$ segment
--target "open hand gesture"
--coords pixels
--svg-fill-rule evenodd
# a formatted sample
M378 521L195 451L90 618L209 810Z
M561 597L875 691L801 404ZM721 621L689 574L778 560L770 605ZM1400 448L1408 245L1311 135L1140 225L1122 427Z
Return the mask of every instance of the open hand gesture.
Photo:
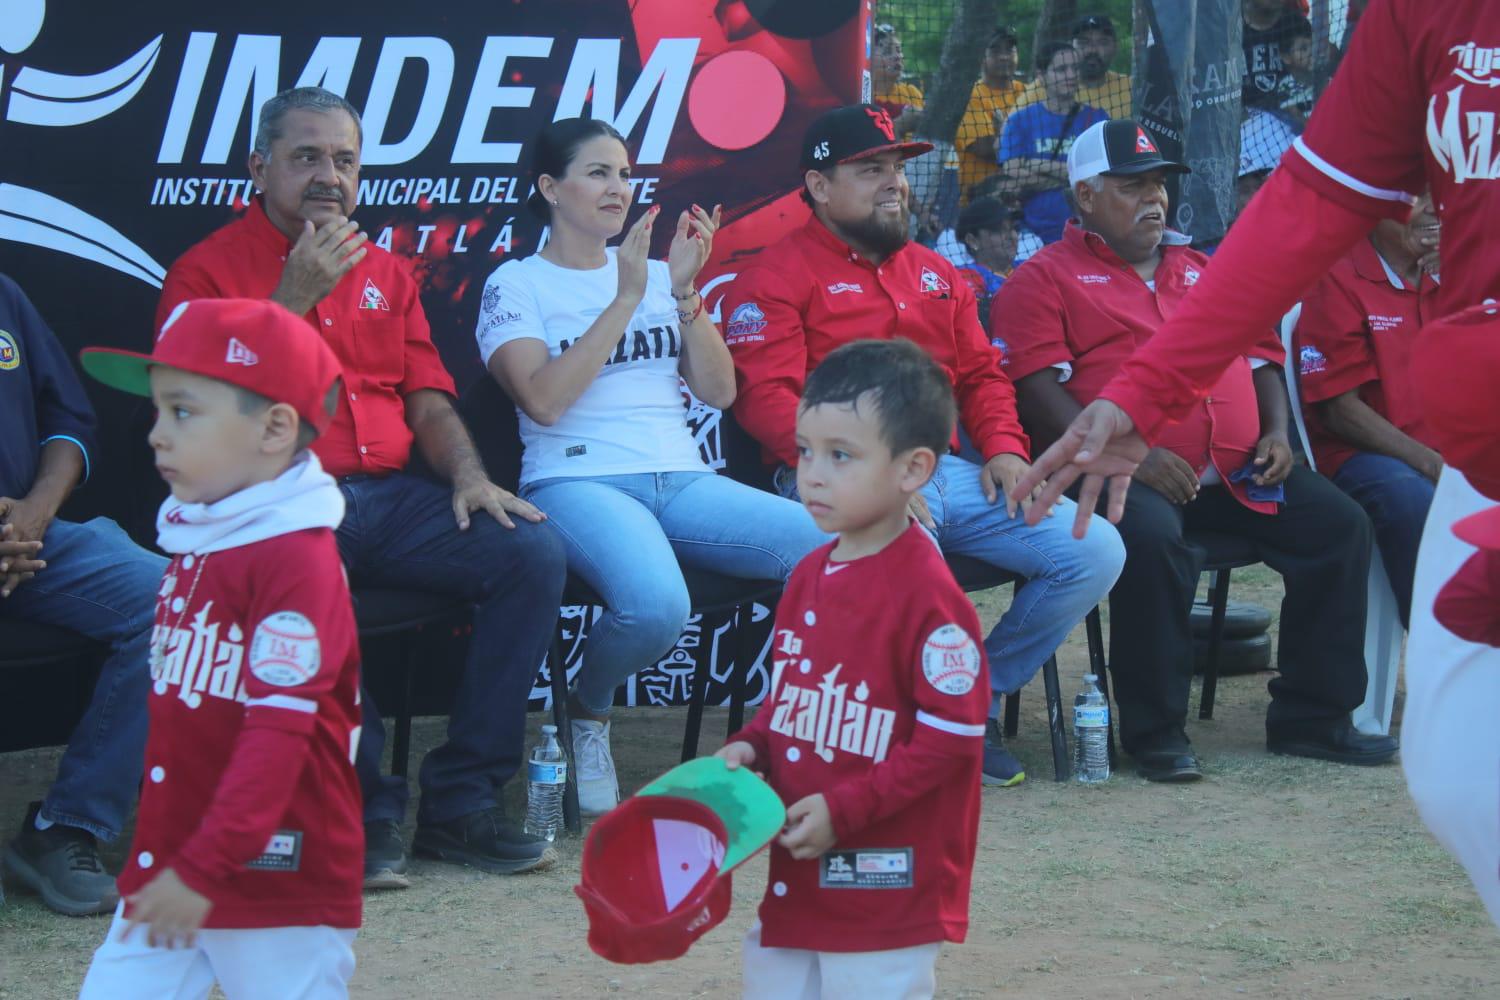
M303 230L287 257L280 281L270 297L296 314L303 315L311 310L331 292L344 275L360 263L368 253L367 234L360 232L358 223L339 217L315 229L311 221L304 221Z
M645 293L652 227L659 212L659 205L653 205L631 226L617 252L618 289L617 298L639 303Z
M669 265L673 292L680 294L693 287L698 274L710 257L713 237L720 223L721 205L716 205L711 215L696 204L681 213L669 252Z

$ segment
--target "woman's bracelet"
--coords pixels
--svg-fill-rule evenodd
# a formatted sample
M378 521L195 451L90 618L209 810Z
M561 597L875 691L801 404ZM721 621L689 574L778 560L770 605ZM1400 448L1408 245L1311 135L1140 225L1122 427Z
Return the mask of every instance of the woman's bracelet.
M684 326L691 324L703 312L703 301L701 295L699 295L696 307L690 312L679 309L677 313L680 323Z
M697 288L692 288L687 294L680 295L674 290L671 291L672 297L678 301L687 301L699 294Z

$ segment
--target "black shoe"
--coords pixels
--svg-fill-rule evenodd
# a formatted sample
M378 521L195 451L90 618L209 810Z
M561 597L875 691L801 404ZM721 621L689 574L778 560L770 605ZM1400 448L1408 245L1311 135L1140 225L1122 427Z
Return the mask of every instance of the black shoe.
M558 852L549 842L526 833L509 821L501 807L495 806L443 823L419 824L414 841L414 850L418 855L452 863L464 864L497 874L508 874L544 870L558 861Z
M1312 758L1347 764L1370 766L1384 764L1393 760L1400 748L1396 737L1365 734L1355 729L1350 720L1345 718L1336 721L1267 727L1267 750L1273 753Z
M407 876L408 858L400 833L399 824L392 820L375 820L364 824L365 842L364 879L363 888L367 890L402 889L409 887L410 883Z
M0 861L0 866L12 887L24 886L39 894L47 906L58 913L74 916L110 913L116 908L119 898L114 877L105 870L99 856L95 837L86 830L55 823L46 830L37 830L35 822L41 804L33 801L28 809L20 833L9 845Z
M1183 783L1197 781L1203 777L1199 762L1186 740L1182 737L1148 746L1135 748L1129 752L1138 764L1138 774L1149 781L1165 783Z
M989 719L986 723L982 775L982 786L1012 787L1025 781L1026 777L1023 765L1004 745L1002 733L998 720Z

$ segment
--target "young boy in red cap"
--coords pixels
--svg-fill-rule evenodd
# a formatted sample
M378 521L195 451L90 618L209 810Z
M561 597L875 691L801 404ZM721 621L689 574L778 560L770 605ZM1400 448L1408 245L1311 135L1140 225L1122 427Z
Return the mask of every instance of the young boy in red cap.
M153 398L158 416L149 436L158 470L172 489L158 516L159 546L173 556L159 591L151 648L150 722L138 823L126 866L118 881L123 901L81 987L84 998L206 996L216 980L230 999L345 996L354 961L351 945L360 922L363 845L359 786L351 763L359 736L357 635L333 532L345 513L341 494L307 446L331 419L340 366L315 329L273 302L227 299L184 302L164 323L151 356L97 348L82 353L84 368L105 384Z
M977 838L984 728L991 693L976 612L952 577L935 542L907 512L910 501L929 479L953 432L956 413L950 382L936 363L910 340L856 341L835 350L808 377L796 420L798 494L820 528L839 537L808 555L791 575L776 614L771 691L755 719L718 752L730 767L749 766L762 773L787 804L787 828L772 846L769 888L743 949L745 997L932 996L940 942L962 942L967 930L970 879Z

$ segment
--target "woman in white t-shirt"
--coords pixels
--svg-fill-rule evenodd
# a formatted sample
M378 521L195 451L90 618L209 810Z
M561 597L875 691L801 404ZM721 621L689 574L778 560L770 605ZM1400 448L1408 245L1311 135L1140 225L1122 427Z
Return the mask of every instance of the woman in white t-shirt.
M691 610L679 563L744 578L785 579L802 557L826 539L800 505L716 475L703 461L688 425L679 378L709 406L726 409L735 397L735 371L729 354L694 285L708 256L720 216L695 206L679 215L667 262L648 259L651 232L660 210L654 205L632 226L617 250L605 245L622 231L632 194L628 153L620 133L603 121L571 118L548 125L533 141L531 209L550 225L550 239L538 254L502 264L486 282L476 334L485 366L517 404L524 447L520 493L545 512L565 541L569 569L597 590L608 606L590 631L571 703L581 811L596 815L615 806L619 792L609 748L609 714L616 688L634 672L662 658L681 634Z

